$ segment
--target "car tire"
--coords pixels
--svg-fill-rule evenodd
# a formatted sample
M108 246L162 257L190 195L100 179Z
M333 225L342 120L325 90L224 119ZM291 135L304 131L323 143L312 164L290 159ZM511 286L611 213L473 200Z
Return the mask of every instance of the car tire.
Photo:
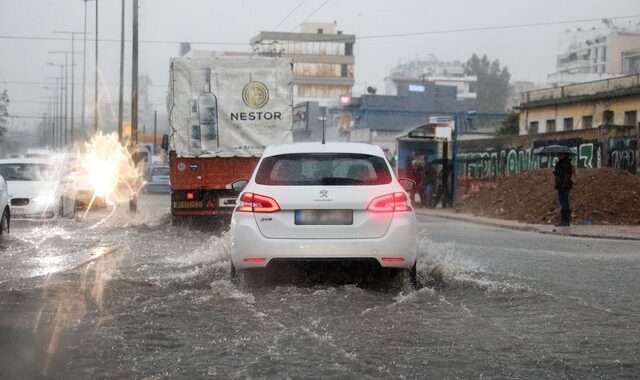
M232 284L237 286L239 283L239 275L236 270L234 265L231 262L230 269L230 276L231 282Z
M414 289L418 289L421 287L418 279L417 272L417 259L416 261L411 269L410 269L408 274L410 286Z
M10 233L10 215L6 209L5 209L0 220L0 236L3 236Z

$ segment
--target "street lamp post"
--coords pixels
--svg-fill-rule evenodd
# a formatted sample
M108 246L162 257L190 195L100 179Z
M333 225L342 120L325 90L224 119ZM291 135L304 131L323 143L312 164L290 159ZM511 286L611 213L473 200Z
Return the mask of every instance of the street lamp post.
M57 117L57 77L56 79L56 87L43 86L45 89L53 91L53 96L50 98L54 101L51 103L50 101L50 108L52 108L51 113L51 150L55 149L55 133Z
M71 104L70 102L71 109L70 132L70 139L72 146L75 141L74 132L74 125L75 121L74 106L75 71L75 35L81 32L58 31L54 31L54 33L65 34L70 34L71 36L71 91Z
M51 51L48 53L53 54L59 53L65 55L65 63L60 66L64 66L64 123L64 135L63 133L64 145L66 146L68 142L68 125L69 127L68 118L68 113L69 104L68 100L69 92L69 77L68 68L70 65L68 62L68 55L72 52L66 51ZM73 87L74 83L73 78L71 86ZM56 65L58 64L48 63L51 65ZM73 105L71 105L71 109L73 110ZM73 120L73 112L71 117ZM74 72L72 66L72 73ZM72 101L73 103L73 96Z
M66 112L67 105L66 102L63 102L64 96L64 91L66 90L64 85L65 81L64 70L65 64L59 64L48 62L47 64L51 66L60 66L60 71L59 92L60 90L59 107L60 112L59 114L58 139L57 143L58 147L62 147L63 140L61 134L63 130L63 118Z

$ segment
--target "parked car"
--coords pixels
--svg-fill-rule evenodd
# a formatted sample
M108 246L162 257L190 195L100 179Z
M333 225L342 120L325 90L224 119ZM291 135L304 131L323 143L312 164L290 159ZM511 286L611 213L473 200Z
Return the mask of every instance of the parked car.
M10 231L11 214L9 205L8 192L8 187L4 179L0 174L0 211L1 215L0 220L0 236L2 236L9 233Z
M6 159L0 160L0 174L5 179L8 189L8 194L10 209L10 213L13 218L52 218L58 213L63 211L62 196L62 190L60 184L60 174L57 168L50 160L38 158L23 158L19 159Z
M105 208L107 205L106 199L102 196L97 196L95 186L89 175L84 168L77 167L63 178L63 196L65 207L69 209L73 208L75 210L91 208Z
M297 143L268 147L264 152L250 180L240 180L231 184L234 189L242 191L232 217L231 242L232 276L249 269L266 268L279 263L301 261L305 262L348 261L365 261L377 267L390 268L409 272L412 283L416 283L416 218L406 192L414 182L406 181L405 190L395 176L381 148L372 145L352 143Z
M170 167L167 165L159 165L157 166L152 166L149 170L147 177L147 181L145 185L144 190L149 193L170 193Z

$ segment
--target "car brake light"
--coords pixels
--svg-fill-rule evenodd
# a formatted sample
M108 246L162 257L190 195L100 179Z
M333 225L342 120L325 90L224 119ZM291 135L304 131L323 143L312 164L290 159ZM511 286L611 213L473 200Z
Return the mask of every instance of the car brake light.
M383 257L382 260L384 262L404 262L404 258L398 257Z
M247 263L262 263L266 261L266 258L262 257L255 257L251 258L245 258L243 261Z
M194 198L194 193L192 192L188 192L186 195L186 199L189 200L193 200Z
M369 211L378 213L391 212L401 212L410 211L413 209L408 205L408 200L404 192L397 192L395 193L389 194L374 198L370 203L367 209Z
M243 212L269 213L278 212L280 208L276 200L270 197L258 194L251 193L246 191L240 198L240 203L236 211Z

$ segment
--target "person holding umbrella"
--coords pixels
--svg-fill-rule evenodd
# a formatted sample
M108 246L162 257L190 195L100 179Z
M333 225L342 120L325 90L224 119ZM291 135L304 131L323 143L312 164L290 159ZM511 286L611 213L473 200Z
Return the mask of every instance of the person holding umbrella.
M573 185L572 178L574 170L569 153L559 153L559 159L556 164L553 172L555 177L555 188L557 191L558 197L561 207L561 219L558 226L569 226L571 218L571 210L569 200L569 193Z

